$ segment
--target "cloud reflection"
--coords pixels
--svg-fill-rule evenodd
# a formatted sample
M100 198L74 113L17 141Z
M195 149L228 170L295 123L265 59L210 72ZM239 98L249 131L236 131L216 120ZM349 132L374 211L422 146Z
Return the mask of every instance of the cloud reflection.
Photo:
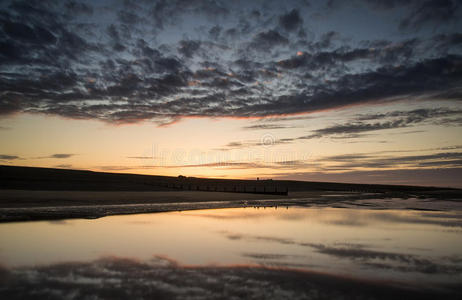
M273 243L283 245L292 245L295 247L305 247L310 249L307 255L313 252L344 260L348 260L355 264L358 264L368 268L382 270L390 270L398 272L411 272L427 274L454 275L458 276L462 275L462 260L457 256L447 256L438 258L430 257L424 257L420 255L405 253L394 252L372 249L371 245L356 243L345 243L339 242L332 244L327 244L296 241L292 239L276 236L265 236L245 234L240 234L223 231L222 233L230 240L241 240L256 243L260 242ZM290 260L294 255L281 254L277 253L242 253L241 256L252 258L258 261L263 260L279 260L278 265L283 265L287 263L286 267L291 266Z
M398 286L387 282L363 280L307 271L302 271L286 268L271 268L251 265L231 266L183 266L168 258L156 257L149 261L140 261L132 259L113 257L108 257L88 262L71 262L35 267L25 267L13 269L0 269L0 280L2 284L0 295L3 299L64 299L135 299L147 298L152 299L197 299L201 298L214 299L243 299L330 299L347 298L390 299L394 298L411 299L429 299L433 297L458 298L461 292L455 289L435 290L427 288L411 289L407 286Z

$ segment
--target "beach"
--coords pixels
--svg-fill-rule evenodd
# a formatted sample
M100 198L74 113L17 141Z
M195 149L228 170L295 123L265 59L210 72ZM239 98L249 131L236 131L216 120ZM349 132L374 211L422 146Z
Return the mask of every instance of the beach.
M0 222L36 220L48 220L74 218L97 218L111 215L124 214L153 213L159 212L206 209L245 207L251 206L266 207L302 206L306 207L315 206L388 209L440 210L462 210L462 202L458 192L421 194L403 193L397 194L393 192L387 193L371 193L328 191L306 191L292 192L287 196L246 193L192 191L48 191L26 190L0 190Z

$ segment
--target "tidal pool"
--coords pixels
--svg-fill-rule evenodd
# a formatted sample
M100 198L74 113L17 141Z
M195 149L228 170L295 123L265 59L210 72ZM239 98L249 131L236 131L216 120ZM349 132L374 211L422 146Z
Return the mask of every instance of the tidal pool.
M128 261L143 265L142 270L168 265L190 269L221 268L220 274L226 273L223 269L234 267L252 267L273 270L293 270L338 276L342 278L390 283L400 286L438 290L453 290L462 285L462 211L441 211L381 210L341 208L257 207L190 211L104 217L96 220L77 219L58 221L21 222L0 224L0 263L6 272L21 273L28 278L34 273L50 277L49 266L67 266L73 275L70 281L77 280L75 269L79 266L105 265L108 261Z

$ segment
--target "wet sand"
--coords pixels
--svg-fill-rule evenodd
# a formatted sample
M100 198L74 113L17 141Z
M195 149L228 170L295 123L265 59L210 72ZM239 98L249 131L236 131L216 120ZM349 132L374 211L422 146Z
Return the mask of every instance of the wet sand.
M147 213L186 210L228 208L255 206L259 207L296 206L321 206L353 208L436 210L462 210L462 203L458 194L439 199L431 195L425 197L421 195L386 193L371 193L327 191L293 192L288 196L217 192L187 191L119 191L115 192L103 191L42 191L20 190L0 190L0 222L24 221L33 220L49 220L73 218L97 218L111 215Z
M266 195L216 192L186 191L119 191L115 192L99 191L41 191L19 190L0 190L0 222L76 218L96 218L110 215L121 214L148 213L181 210L235 207L243 206L247 201L264 200L273 200L279 197L274 195Z

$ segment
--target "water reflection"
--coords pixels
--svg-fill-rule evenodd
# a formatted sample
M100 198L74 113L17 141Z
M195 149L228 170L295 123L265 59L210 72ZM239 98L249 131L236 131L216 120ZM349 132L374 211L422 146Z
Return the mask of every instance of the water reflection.
M425 287L440 288L462 283L462 217L458 211L450 212L329 208L258 208L228 209L193 211L107 217L95 220L68 220L61 222L29 222L0 224L0 263L9 268L28 267L32 265L41 265L45 268L70 261L87 262L108 256L127 257L142 261L150 261L155 254L169 257L181 264L193 265L197 268L209 266L226 266L238 264L266 267L291 268L370 280L398 282L408 285L425 285Z
M165 257L158 257L145 261L113 257L106 257L94 261L84 262L63 263L37 267L19 268L12 271L0 269L1 281L4 285L0 292L1 299L155 299L306 299L433 299L437 298L456 299L461 295L456 286L447 286L443 289L411 289L400 286L396 283L377 280L367 280L303 270L296 270L288 268L271 268L253 265L209 266L186 266Z

